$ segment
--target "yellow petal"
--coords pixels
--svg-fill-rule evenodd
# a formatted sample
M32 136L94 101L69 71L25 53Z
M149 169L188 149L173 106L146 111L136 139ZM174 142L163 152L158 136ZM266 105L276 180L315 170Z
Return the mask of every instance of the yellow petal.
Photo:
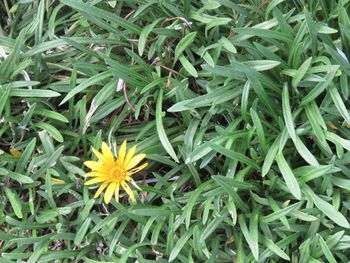
M109 164L108 159L94 148L92 146L92 151L99 160L100 160L105 164Z
M135 197L132 191L129 186L125 183L123 181L122 186L127 193L131 199L132 203L133 202L135 201Z
M92 177L103 176L107 176L107 174L99 172L91 172L84 174L84 177Z
M134 187L141 191L142 191L142 190L131 177L129 180Z
M98 177L94 178L85 182L84 185L88 185L86 186L94 184L108 180L108 177Z
M108 183L109 182L105 182L101 184L99 188L95 194L94 198L100 197L99 196L106 187L107 187Z
M138 154L133 157L132 158L126 165L125 163L125 169L128 170L134 167L140 163L145 157L147 155L143 154Z
M128 152L123 162L124 163L121 163L124 168L125 168L125 167L132 158L134 156L136 149L136 145L132 147Z
M121 184L117 183L115 189L115 196L116 202L119 202L119 191L120 185Z
M108 162L113 163L114 163L114 158L112 152L108 146L105 142L102 142L102 153L104 156L108 161Z
M141 170L148 166L148 163L145 163L140 166L133 169L129 171L128 170L128 174L131 174L129 175L136 173Z
M102 164L94 161L85 161L84 164L86 166L92 170L99 170L101 168Z
M126 140L124 140L124 141L120 147L118 154L118 160L120 164L122 164L124 160L126 152Z
M91 169L91 170L96 171L103 173L104 173L108 174L110 169L108 167L101 163L93 161L85 161L84 164L86 166Z
M107 205L110 201L113 195L115 190L116 184L117 183L114 182L110 183L106 190L104 197L104 200Z

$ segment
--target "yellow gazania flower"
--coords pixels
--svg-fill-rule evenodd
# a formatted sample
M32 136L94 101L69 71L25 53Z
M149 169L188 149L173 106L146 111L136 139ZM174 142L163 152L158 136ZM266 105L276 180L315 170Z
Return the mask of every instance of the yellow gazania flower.
M137 167L136 166L145 158L145 154L135 154L136 146L132 147L126 154L126 141L124 141L121 146L118 153L117 159L114 159L112 152L106 143L102 142L102 153L98 152L96 149L92 148L93 152L100 161L99 162L89 161L83 163L93 171L84 175L87 177L95 177L84 184L89 185L100 183L101 184L94 197L97 198L105 188L104 201L108 205L114 193L117 203L119 200L119 190L121 186L130 197L133 203L135 199L134 195L128 184L129 182L138 189L141 190L130 176L145 168L149 164L145 163Z

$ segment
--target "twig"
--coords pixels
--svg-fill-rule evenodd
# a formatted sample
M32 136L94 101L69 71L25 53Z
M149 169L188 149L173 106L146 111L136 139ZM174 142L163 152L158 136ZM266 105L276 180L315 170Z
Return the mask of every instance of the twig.
M266 0L257 7L260 9L262 8L270 2L270 0Z
M175 74L182 76L183 75L178 72L174 70L163 65L161 65L159 66Z
M126 100L126 101L131 109L132 109L133 112L135 112L135 108L133 106L130 102L128 96L125 81L124 84L123 88L124 94L124 96Z
M131 12L126 15L124 19L128 19L134 12L135 14L135 10L132 10Z
M172 18L168 18L164 20L163 21L161 25L166 22L168 22L178 19L182 21L183 23L184 24L190 28L191 30L191 26L190 24L185 18L181 17L174 17Z
M235 35L237 33L233 31L231 32L230 33L227 38L229 39Z

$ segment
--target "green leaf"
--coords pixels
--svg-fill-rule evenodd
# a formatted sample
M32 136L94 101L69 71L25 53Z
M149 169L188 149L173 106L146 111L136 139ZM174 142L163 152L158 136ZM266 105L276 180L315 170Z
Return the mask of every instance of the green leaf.
M47 123L41 122L40 123L36 123L35 126L44 130L50 134L55 140L62 143L64 140L62 134L53 126Z
M296 140L296 134L291 110L289 98L288 85L286 82L283 87L282 100L283 115L288 133L293 141L294 143Z
M130 213L140 216L169 216L173 211L170 210L165 207L163 209L162 207L150 206L143 205L141 206L136 206L131 209L130 208Z
M336 210L334 206L325 201L315 194L311 189L307 189L307 192L316 206L318 208L329 218L335 223L340 226L346 228L350 228L350 226L347 220L340 212Z
M282 63L278 61L268 60L255 60L251 61L245 61L241 63L257 71L264 71L272 69L276 67Z
M252 108L250 110L250 114L254 125L256 129L257 135L262 148L264 152L267 152L267 148L265 136L264 130L262 124L258 115L256 111Z
M116 245L119 240L120 237L128 224L130 220L129 219L125 219L121 224L113 237L110 243L109 250L109 255L110 257L113 253L114 249Z
M284 208L270 214L266 216L261 217L261 221L265 223L269 223L281 218L281 217L285 216L289 214L296 209L297 209L300 207L301 203L300 202L288 206Z
M25 97L25 98L29 97L34 98L46 98L57 97L61 95L60 93L53 91L49 90L35 89L11 89L10 94L10 96L15 97Z
M87 232L91 222L91 218L87 218L81 226L76 234L75 238L74 239L74 243L76 246L80 246Z
M257 241L257 237L252 237L251 229L250 231L249 231L243 216L244 215L240 215L238 218L239 225L243 235L247 242L249 247L250 248L255 260L258 260L259 256L259 249Z
M329 70L329 72L326 77L325 81L321 82L314 87L306 96L304 96L300 104L302 106L307 104L315 100L331 83L339 67L339 66L336 65L332 65Z
M137 243L129 247L128 248L124 253L123 251L123 255L118 262L119 263L126 263L128 259L134 250L138 248L139 247L144 246L148 246L152 244L150 243Z
M252 184L245 182L241 182L235 179L226 177L224 176L216 175L211 177L218 183L223 186L232 187L230 188L241 190L252 190L255 188Z
M69 122L67 118L61 114L60 113L49 110L42 108L38 109L37 108L34 112L39 115L55 120L65 123L67 123Z
M192 235L193 233L193 229L195 225L194 225L184 233L182 235L176 243L171 252L169 258L169 262L171 262L176 259L181 250L188 240Z
M222 222L228 214L229 213L225 212L221 215L216 217L211 221L210 222L202 232L200 238L200 242L205 242L214 231L220 226Z
M72 89L64 98L59 105L61 105L68 101L72 97L86 89L88 87L94 84L98 84L104 80L113 76L113 73L109 72L111 71L106 71L101 73L100 73L86 80L79 85Z
M190 46L196 37L197 33L198 32L192 32L188 34L185 37L180 40L175 49L175 53L174 62L175 63L185 50L186 48Z
M71 0L60 0L60 2L73 8L77 10L85 13L90 14L95 17L108 20L115 24L120 26L134 33L139 34L141 33L141 29L133 23L130 22L124 19L119 16L107 11L82 2L81 1Z
M267 174L270 169L272 164L275 159L275 157L279 149L280 137L278 137L271 146L268 151L265 157L265 158L262 169L262 175L263 177Z
M319 122L317 119L318 116L317 113L315 113L314 109L315 108L310 105L308 105L305 107L305 111L308 119L310 123L315 136L315 138L320 144L327 152L332 153L332 151L328 144L326 140L325 135L323 131L320 126Z
M5 175L2 170L0 170L0 174L2 174L7 176L16 181L20 183L27 184L33 183L34 182L33 179L27 176L14 172L6 170L4 171L7 171Z
M138 48L138 52L141 57L144 51L148 36L152 31L157 24L162 20L165 18L163 18L162 17L157 19L150 24L143 28L139 37Z
M2 93L0 97L0 119L2 118L2 114L4 109L5 109L6 104L9 103L9 99L8 101L10 94L11 90L8 86Z
M209 106L218 105L237 97L242 93L242 89L233 89L232 91L232 87L224 87L226 88L219 89L212 92L208 94L196 97L196 98L185 100L182 101L177 103L171 107L166 111L170 112L177 112Z
M236 32L241 36L245 38L247 38L253 36L258 36L258 37L270 39L270 38L274 39L279 40L286 43L292 43L292 39L289 38L288 34L279 32L277 31L270 30L263 28L265 29L254 27L256 28L252 28L246 27L248 28L235 28L235 32Z
M344 103L335 85L333 84L331 84L329 88L329 92L331 96L334 103L334 104L341 115L345 120L348 123L346 124L350 124L350 115L347 108Z
M230 40L229 40L225 37L221 37L221 39L220 40L224 48L228 51L234 54L238 53L237 52L237 50Z
M338 143L340 145L344 148L350 151L350 141L342 138L336 134L331 132L325 131L326 139L336 144Z
M192 76L196 78L198 77L198 75L197 71L191 63L187 59L185 56L181 55L179 58L179 60L182 65L188 73Z
M117 80L113 79L108 83L101 89L99 91L94 98L92 103L90 107L90 110L92 107L96 108L103 104L106 101L115 93L115 85L116 81Z
M209 146L214 150L224 155L233 160L236 160L241 162L255 169L260 170L260 167L251 159L240 153L230 150L227 149L217 144L210 142L208 142Z
M24 171L25 166L30 159L33 152L35 148L36 142L36 138L33 138L28 144L22 154L20 158L17 163L16 170L14 170L18 173L23 173Z
M185 220L186 229L189 229L192 212L192 210L196 202L200 195L212 182L209 179L209 181L200 185L194 192L191 196L184 209L183 216L184 214Z
M36 221L39 223L46 223L51 221L55 219L59 214L60 213L56 210L46 210L42 212L37 216L36 217Z
M334 257L326 242L324 240L321 235L318 235L318 237L321 247L322 250L329 263L337 263L337 261Z
M304 144L301 139L297 136L296 135L296 140L294 143L297 150L301 157L308 163L313 166L317 167L320 165L315 157Z
M10 203L15 214L18 218L23 218L22 209L22 207L21 202L16 193L15 193L11 190L9 188L5 187L4 190L7 197L10 202Z
M300 188L298 182L295 177L287 162L284 157L282 153L279 153L276 155L276 159L278 167L285 181L288 188L295 198L299 200L301 199L301 193Z
M312 61L312 57L311 57L304 61L304 62L297 71L295 75L292 80L292 86L293 88L297 88L300 82L307 72L310 66Z
M48 169L54 165L57 161L61 154L64 148L64 146L62 146L57 149L51 154L46 158L45 162L37 172L36 172L32 175L32 179L35 180L46 173Z
M140 242L144 242L143 241L146 237L152 225L157 218L158 217L150 217L143 229L142 232L140 240Z
M279 256L279 257L284 259L290 261L290 257L277 245L271 240L268 238L263 236L263 241L267 248L268 248L275 254Z
M250 247L251 247L253 255L256 260L259 258L259 247L258 243L259 237L258 227L259 219L259 214L257 209L254 209L252 213L249 222L249 229L251 245Z
M0 84L2 84L7 80L14 70L20 56L20 52L23 44L24 44L26 33L27 28L23 28L16 39L16 41L10 54L0 65Z
M299 167L293 171L296 176L300 177L300 183L304 183L324 175L339 171L341 170L337 168L336 168L332 165L320 165L316 167L310 166L303 166Z
M162 88L159 92L157 101L156 110L156 124L158 136L164 148L171 157L177 162L179 162L179 161L169 140L165 131L162 120L162 107L163 95L163 91Z

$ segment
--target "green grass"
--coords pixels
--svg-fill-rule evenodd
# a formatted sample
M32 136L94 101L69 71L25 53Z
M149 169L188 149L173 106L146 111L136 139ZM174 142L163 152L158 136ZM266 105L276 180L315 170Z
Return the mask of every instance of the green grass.
M350 75L350 21L348 0L270 0L149 1L5 0L0 2L0 247L0 262L137 262L243 262L347 262L350 257L350 153L349 79ZM129 146L138 145L137 151L146 153L149 167L133 177L144 191L137 192L137 204L131 203L123 191L119 203L104 204L102 198L92 199L97 186L84 187L84 174L89 171L82 162L92 159L91 146L99 149L103 140L117 149L126 138ZM11 147L22 152L21 158L10 154ZM53 184L57 179L64 180L65 184Z

